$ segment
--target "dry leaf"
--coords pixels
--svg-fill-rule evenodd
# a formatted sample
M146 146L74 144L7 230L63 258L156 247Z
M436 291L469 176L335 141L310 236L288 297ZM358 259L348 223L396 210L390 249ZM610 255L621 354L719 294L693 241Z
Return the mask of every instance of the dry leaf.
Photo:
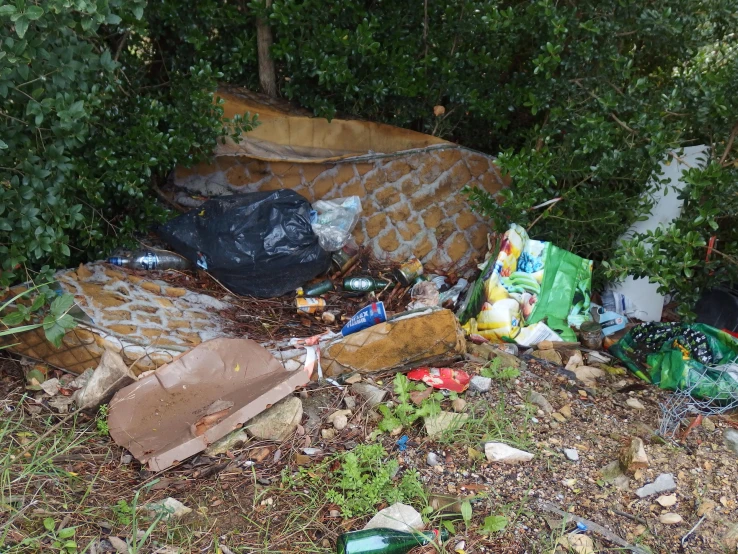
M445 114L446 110L444 106L440 105L436 105L433 109L433 112L435 116L441 116L441 115Z

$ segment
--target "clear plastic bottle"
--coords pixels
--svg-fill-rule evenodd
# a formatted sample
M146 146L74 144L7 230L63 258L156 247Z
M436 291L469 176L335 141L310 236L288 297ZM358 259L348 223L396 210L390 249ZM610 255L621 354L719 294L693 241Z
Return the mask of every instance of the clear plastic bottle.
M135 269L154 270L165 270L169 269L182 270L189 269L191 266L190 262L184 257L172 252L152 249L141 249L131 253L130 256L115 256L108 258L108 262L114 265Z

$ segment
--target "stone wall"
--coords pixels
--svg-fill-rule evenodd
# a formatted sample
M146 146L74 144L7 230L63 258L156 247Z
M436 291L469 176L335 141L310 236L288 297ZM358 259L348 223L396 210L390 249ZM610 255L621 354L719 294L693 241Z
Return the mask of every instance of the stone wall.
M429 267L443 268L483 257L490 225L472 211L461 191L465 186L479 187L493 194L498 192L505 184L491 157L450 143L419 150L330 162L311 163L269 162L243 156L216 156L214 164L201 164L191 169L177 168L174 183L190 192L209 196L234 193L292 188L310 200L339 198L354 195L361 197L364 212L354 233L358 243L371 248L377 257L403 261L415 254Z
M77 316L89 323L82 323L63 337L61 347L57 348L47 341L42 329L6 337L6 344L18 343L11 348L16 353L46 362L51 365L75 373L82 373L85 369L97 367L105 348L119 353L136 374L159 367L204 341L229 335L223 331L223 322L216 312L228 306L215 298L115 269L103 263L81 265L78 269L58 272L55 277L63 290L73 294L77 305L84 313Z

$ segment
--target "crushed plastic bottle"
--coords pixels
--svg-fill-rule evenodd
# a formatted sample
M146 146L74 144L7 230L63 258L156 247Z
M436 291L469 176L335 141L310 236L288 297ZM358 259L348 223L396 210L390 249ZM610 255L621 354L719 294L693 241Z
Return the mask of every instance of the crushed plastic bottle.
M130 256L115 256L108 258L107 262L117 266L147 270L165 270L169 269L182 270L189 269L191 266L190 262L184 257L172 252L152 249L141 249L131 253Z

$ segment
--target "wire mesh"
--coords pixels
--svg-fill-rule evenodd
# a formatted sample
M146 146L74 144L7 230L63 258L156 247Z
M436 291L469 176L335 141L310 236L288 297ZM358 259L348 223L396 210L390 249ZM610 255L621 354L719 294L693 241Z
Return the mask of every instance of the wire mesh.
M713 416L722 414L734 409L738 408L738 391L734 386L738 379L738 355L726 362L722 360L720 364L705 366L696 378L691 378L689 384L670 395L667 401L661 404L661 413L659 433L663 438L673 438L681 426L687 419L691 415ZM717 395L710 397L695 397L695 390L704 390L706 385L718 385L714 388L720 391ZM690 374L695 375L696 369Z

